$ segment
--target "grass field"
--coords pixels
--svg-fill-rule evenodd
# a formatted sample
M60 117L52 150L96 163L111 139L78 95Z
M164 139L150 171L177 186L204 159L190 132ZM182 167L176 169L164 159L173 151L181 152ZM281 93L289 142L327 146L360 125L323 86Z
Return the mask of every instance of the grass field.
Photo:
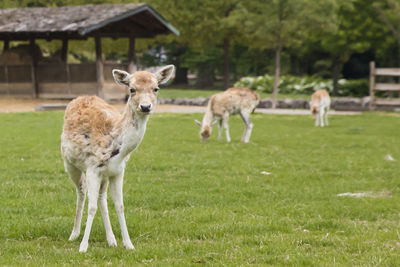
M204 97L208 97L212 95L223 91L219 90L215 90L195 89L169 89L165 88L165 89L160 90L159 97L162 98L189 98ZM306 99L310 98L310 95L292 94L279 94L277 99L282 99L286 98L297 99L301 98ZM272 98L272 94L257 91L259 94L261 98Z
M209 142L200 143L194 119L200 119L201 115L154 114L149 122L144 141L128 163L124 186L125 209L129 231L136 250L127 252L122 246L119 227L114 207L109 199L111 219L119 248L108 248L100 212L96 214L87 254L78 254L79 241L68 242L75 210L75 189L63 169L59 148L63 112L0 114L0 266L73 265L109 265L130 266L140 264L163 266L215 265L236 266L244 265L317 266L400 266L400 175L399 116L392 114L366 114L358 116L332 116L329 128L314 128L310 116L253 115L255 125L250 145L238 143L244 127L238 116L230 120L232 143L217 140L215 131ZM353 198L336 196L346 192L369 192L377 197ZM391 154L398 161L384 161L385 154ZM265 170L271 175L261 175Z

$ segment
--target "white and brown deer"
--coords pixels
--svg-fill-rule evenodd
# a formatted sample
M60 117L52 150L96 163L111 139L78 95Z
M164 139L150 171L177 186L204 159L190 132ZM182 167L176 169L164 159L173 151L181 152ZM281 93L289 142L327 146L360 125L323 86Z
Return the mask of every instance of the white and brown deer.
M310 106L313 117L315 120L315 127L319 126L324 127L324 124L329 125L328 122L328 112L330 107L331 101L329 95L329 93L325 90L317 90L312 94Z
M63 130L61 138L61 150L65 168L76 187L77 196L75 221L69 240L76 240L80 234L81 222L86 193L88 194L88 215L84 235L79 248L79 252L87 252L88 242L93 220L97 210L97 203L99 204L104 223L108 244L113 247L117 245L115 237L112 230L107 207L107 190L109 183L111 195L115 205L121 229L123 244L126 249L134 249L128 233L124 214L123 195L122 187L125 167L130 155L140 144L144 135L149 115L153 110L157 100L158 85L167 82L171 77L174 71L174 65L169 65L162 68L154 74L146 71L140 71L132 74L119 70L113 70L114 79L118 84L129 87L130 95L122 116L115 108L96 96L86 96L78 97L69 104L65 112Z
M211 136L212 128L218 121L219 125L218 138L221 139L222 129L224 126L227 142L231 141L228 122L230 115L240 114L242 119L245 124L245 130L241 140L243 143L248 143L252 132L253 124L250 119L250 114L254 111L258 104L260 99L259 95L248 88L242 87L236 87L234 88L230 88L223 92L211 96L204 116L202 122L195 120L195 121L200 127L200 137L202 141L206 141Z

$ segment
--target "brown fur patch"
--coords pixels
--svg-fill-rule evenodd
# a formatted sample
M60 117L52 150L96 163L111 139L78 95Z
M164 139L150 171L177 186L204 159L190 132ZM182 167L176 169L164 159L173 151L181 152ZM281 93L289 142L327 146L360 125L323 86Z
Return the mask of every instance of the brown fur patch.
M81 96L72 101L67 107L64 118L64 126L63 130L70 140L80 145L85 145L88 141L88 139L95 144L103 148L107 148L111 141L110 133L114 127L114 124L121 116L116 108L108 104L103 100L95 96Z

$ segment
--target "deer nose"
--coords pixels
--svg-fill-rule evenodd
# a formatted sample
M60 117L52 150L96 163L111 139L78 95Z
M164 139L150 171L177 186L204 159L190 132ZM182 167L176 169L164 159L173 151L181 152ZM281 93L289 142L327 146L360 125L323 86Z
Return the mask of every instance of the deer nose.
M150 112L151 108L152 105L150 104L146 105L142 105L141 103L140 108L142 112Z

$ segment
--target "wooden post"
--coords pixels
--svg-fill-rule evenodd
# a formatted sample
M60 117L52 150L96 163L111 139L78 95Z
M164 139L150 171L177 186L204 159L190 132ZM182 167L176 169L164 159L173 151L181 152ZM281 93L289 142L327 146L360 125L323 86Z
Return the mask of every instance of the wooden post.
M374 103L375 100L374 99L375 79L375 63L376 62L372 61L370 63L370 75L369 80L370 78L370 85L369 83L370 89L370 95L369 110L371 111L375 108Z
M5 72L5 81L7 89L7 94L10 95L9 77L8 70L8 66L6 64L8 63L7 60L4 66ZM3 53L9 49L9 41L10 40L6 39L4 41L3 49L2 53Z
M32 82L34 89L34 97L37 98L38 98L39 94L39 88L37 72L37 57L35 49L35 39L30 39L30 48L32 60L31 67L31 72Z
M97 36L95 38L96 62L96 71L97 85L98 91L97 95L102 98L104 98L103 86L104 84L104 68L102 58L102 52L101 41L101 37Z
M71 94L70 74L68 63L68 39L62 39L62 40L61 59L64 64L64 70L66 75L66 79L68 94Z
M63 39L62 42L61 59L62 61L66 63L67 62L68 50L68 39Z
M9 41L10 40L6 39L5 38L3 48L3 52L9 49Z
M128 60L128 72L131 73L135 72L136 71L136 67L135 65L136 61L135 48L135 38L132 36L130 36L129 39L129 43Z

